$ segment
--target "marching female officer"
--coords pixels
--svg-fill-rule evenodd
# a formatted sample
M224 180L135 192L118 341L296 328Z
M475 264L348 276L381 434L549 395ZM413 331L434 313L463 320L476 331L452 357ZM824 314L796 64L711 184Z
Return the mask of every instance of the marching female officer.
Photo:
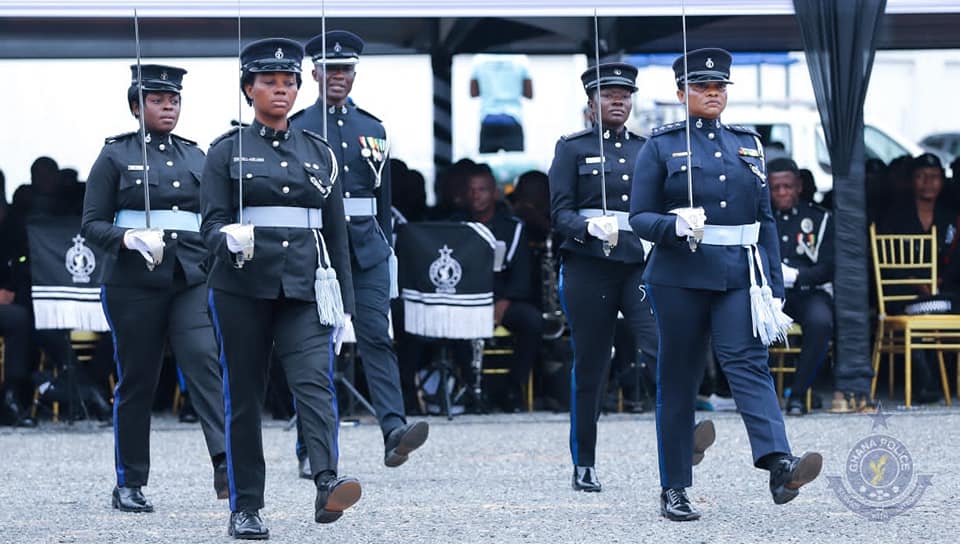
M287 117L294 103L301 83L302 45L289 39L271 38L251 43L241 51L241 89L246 100L254 106L255 119L250 126L234 130L213 141L204 170L202 234L214 260L209 280L209 303L220 346L226 416L231 517L228 534L241 539L268 538L269 532L258 512L263 505L265 467L261 434L261 414L267 383L267 372L272 349L283 367L295 398L316 485L315 520L321 524L335 521L361 497L361 487L357 479L337 477L338 447L337 408L333 380L336 339L354 305L343 201L337 181L335 155L318 134L305 130L292 130Z
M594 119L600 114L602 123L592 128L561 137L557 143L549 177L553 223L562 236L560 282L561 302L570 327L574 356L572 375L570 449L574 467L571 487L576 490L598 492L602 488L595 469L597 423L610 369L614 330L619 311L623 313L644 357L652 361L657 353L656 329L641 282L645 253L640 238L632 234L628 223L629 191L635 158L645 139L624 128L631 109L637 69L625 63L606 63L584 71L581 78ZM712 440L713 426L707 423L698 434L701 455ZM604 217L601 186L604 181L606 185L606 206L610 213ZM599 147L602 130L603 150Z
M749 434L755 467L770 470L770 488L777 505L796 498L799 488L817 477L823 460L816 452L792 457L768 365L766 344L790 323L780 319L780 301L783 296L778 237L771 208L760 138L750 129L720 123L720 115L725 107L731 55L722 49L704 49L688 52L686 72L682 56L673 63L680 101L688 100L690 132L689 158L683 122L656 128L636 159L629 221L636 234L655 243L644 276L659 332L657 428L661 479L661 514L675 522L700 518L684 492L693 483L690 467L695 398L708 338L726 375ZM688 195L688 169L692 172L692 207ZM690 92L683 92L686 73Z
M142 116L147 136L135 131L109 138L89 173L83 208L82 234L103 248L108 256L102 278L101 301L112 332L118 382L114 394L115 461L117 480L112 499L114 508L124 511L151 512L153 508L140 489L148 483L150 416L161 368L164 345L168 339L192 396L215 470L214 483L219 498L228 498L221 380L216 341L206 306L205 271L206 252L200 234L200 187L204 156L195 143L172 133L180 116L183 68L159 65L132 65L132 83L127 92L128 105L135 118ZM145 187L149 187L149 229L145 204ZM148 168L143 167L145 145Z

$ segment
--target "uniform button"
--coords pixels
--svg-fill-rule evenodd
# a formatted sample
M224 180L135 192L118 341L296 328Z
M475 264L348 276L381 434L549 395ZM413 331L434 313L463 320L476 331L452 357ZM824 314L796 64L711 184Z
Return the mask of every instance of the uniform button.
M350 198L350 192L345 192L344 195L345 198Z
M136 179L135 182L137 185L141 185L142 184L142 180L140 179Z
M618 161L620 164L624 164L626 161L626 159L621 157L621 158L618 159Z
M171 238L175 240L176 239L178 238L178 233L176 232L172 232L170 236L171 236Z
M165 149L165 144L162 143L158 145L158 149L161 151L164 151Z
M271 145L275 148L279 146L280 145L279 141L275 140L273 140Z
M319 165L315 163L314 163L311 165L313 169L319 169Z
M350 170L348 165L344 165L343 170L344 168L344 172L349 172L349 170Z
M341 142L341 147L345 149L349 146L348 145L347 142Z
M623 174L621 177L623 181L628 181L630 177L628 174Z
M338 126L342 126L341 127L345 124L344 123L342 119L338 119L337 122Z
M348 215L346 216L345 217L346 222L350 222L351 220L351 216Z
M715 138L715 134L711 132L712 133L708 133L708 139L712 139L711 140Z
M620 148L622 147L622 143L620 142L615 142L615 144L614 144L616 148Z
M289 246L289 242L285 240L282 243L282 247L286 248L287 247Z
M306 163L305 161L304 166L308 168L311 167L311 163L307 162Z
M723 182L724 180L725 182L726 178L725 174L721 174L719 177L719 181Z
M784 221L788 221L789 220L789 216L787 215L783 215L782 218Z
M286 167L288 166L288 162L286 161L281 161L280 166L285 168Z
M685 171L687 170L687 166L685 165L681 165L681 171Z
M629 196L626 194L622 194L621 196L621 200L624 202L626 202L629 200Z
M248 179L251 179L253 176L253 174L251 173L247 173L245 177Z
M179 211L179 207L176 205L174 205L170 208L174 211Z
M289 193L290 190L288 186L283 186L281 190L285 194Z
M785 242L786 242L790 239L789 238L787 235L783 235L782 237L782 241Z
M173 166L173 161L166 161L166 165L169 166Z
M719 151L718 151L714 153L714 155L717 159L718 158L722 157L722 153Z
M175 188L179 188L181 184L180 185L180 181L176 180L175 179L172 183L172 186Z
M726 208L727 206L727 202L725 201L721 201L720 203L720 207L722 208Z
M789 264L790 260L789 258L784 258L783 261L785 264Z
M592 172L593 175L596 175L600 172L596 169L593 169Z

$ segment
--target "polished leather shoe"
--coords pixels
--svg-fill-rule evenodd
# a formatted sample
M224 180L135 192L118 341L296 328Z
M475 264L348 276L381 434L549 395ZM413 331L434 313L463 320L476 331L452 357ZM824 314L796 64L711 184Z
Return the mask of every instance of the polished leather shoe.
M229 482L227 461L223 459L214 469L214 486L217 498L221 500L228 499L230 495L229 490Z
M575 466L573 471L572 486L574 490L588 492L599 492L603 489L598 477L595 468L591 467Z
M787 400L786 414L789 416L802 416L807 413L804 401L802 399L792 396Z
M818 452L804 453L801 457L787 456L777 461L775 465L770 472L770 488L775 504L784 504L794 499L799 493L799 488L813 481L820 473L822 466L822 456Z
M308 456L304 455L298 457L298 476L303 479L312 480L313 478L310 461Z
M687 496L684 488L670 488L662 490L660 498L661 510L661 515L672 521L691 521L699 519L701 516L700 512L693 506Z
M2 407L5 412L2 418L5 424L17 427L37 427L36 421L29 416L29 412L21 408L16 400L16 396L12 390L8 389L3 393Z
M423 445L428 438L429 430L429 424L424 421L419 421L415 423L403 425L392 430L385 439L385 455L384 462L387 467L396 467L401 465L407 461L409 454Z
M716 437L716 432L714 424L711 420L704 420L695 425L693 433L693 452L692 465L696 466L703 460L705 452L715 441Z
M358 502L362 494L360 482L356 478L348 477L340 477L317 483L317 494L315 504L315 522L320 523L331 523L339 519L345 510Z
M113 491L112 500L113 508L126 512L153 512L155 507L146 499L142 492L140 487L115 487Z
M264 540L269 538L269 531L262 519L258 511L244 512L246 511L232 512L231 513L228 529L228 534L236 539L259 540Z

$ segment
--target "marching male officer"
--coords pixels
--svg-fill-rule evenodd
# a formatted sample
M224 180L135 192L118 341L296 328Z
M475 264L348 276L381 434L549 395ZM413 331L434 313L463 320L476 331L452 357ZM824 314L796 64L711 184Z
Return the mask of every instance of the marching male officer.
M353 325L372 400L385 441L385 464L392 468L404 463L410 454L427 440L429 425L423 421L410 424L406 422L397 360L388 331L388 317L391 285L392 231L390 170L385 129L377 118L348 102L364 42L351 32L336 30L326 33L326 73L324 73L324 35L318 35L305 44L306 53L314 60L313 78L320 84L321 96L316 103L291 117L292 126L324 134L324 103L327 107L326 138L335 152L340 168L357 310ZM298 440L301 477L310 478L309 465Z
M628 221L630 191L636 157L645 140L625 128L631 109L638 69L626 63L605 63L584 71L581 79L593 117L602 121L591 128L561 137L557 143L549 177L553 223L563 239L561 246L560 292L562 305L570 326L574 357L572 374L570 448L573 465L572 488L579 491L598 492L602 489L595 467L597 424L609 373L614 333L618 312L622 312L642 354L649 361L655 360L658 349L658 337L648 301L642 285L645 251L640 238L632 233ZM700 454L713 442L713 423L705 422L697 433ZM608 215L604 216L601 185L605 182Z
M832 281L834 257L833 225L829 213L813 203L801 201L802 183L796 163L790 158L778 158L767 163L767 174L780 242L781 267L784 279L785 295L784 311L803 327L803 336L800 355L796 363L796 371L787 398L787 414L798 416L806 413L805 396L826 356L830 340L833 334L833 308L831 294L823 288Z

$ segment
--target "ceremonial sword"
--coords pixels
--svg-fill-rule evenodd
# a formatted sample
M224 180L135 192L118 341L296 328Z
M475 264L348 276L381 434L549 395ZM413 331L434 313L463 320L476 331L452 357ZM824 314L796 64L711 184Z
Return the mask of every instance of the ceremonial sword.
M606 194L605 171L605 159L602 117L602 100L600 91L601 87L600 82L600 70L598 16L596 7L594 13L595 53L595 72L597 84L595 91L596 93L596 106L597 104L595 124L598 128L598 137L600 154L601 204L602 213L604 217L609 216ZM609 241L605 240L603 242L602 249L605 256L609 256L613 248Z
M682 37L683 47L684 101L684 116L685 132L686 154L686 165L688 198L689 208L694 208L692 172L692 154L690 134L689 90L687 54L687 42L685 0L681 0ZM696 252L698 246L703 236L703 225L698 228L694 227L694 234L687 237L688 246L692 252Z
M150 229L151 227L150 215L149 168L147 157L146 139L147 137L145 121L143 82L141 64L141 49L140 45L138 12L134 8L135 46L136 51L137 81L139 112L138 118L140 126L141 144L141 149L143 165L144 206L145 216L145 228ZM148 261L146 265L149 271L153 271L157 263Z
M243 125L242 121L243 99L238 97L237 135L238 145L238 223L243 225L243 166L242 137ZM241 7L240 0L237 1L237 51L238 65L240 69L241 81L243 72L242 57ZM245 260L243 251L235 254L235 262L238 268L242 268L244 264ZM241 95L245 95L245 90L241 87Z

